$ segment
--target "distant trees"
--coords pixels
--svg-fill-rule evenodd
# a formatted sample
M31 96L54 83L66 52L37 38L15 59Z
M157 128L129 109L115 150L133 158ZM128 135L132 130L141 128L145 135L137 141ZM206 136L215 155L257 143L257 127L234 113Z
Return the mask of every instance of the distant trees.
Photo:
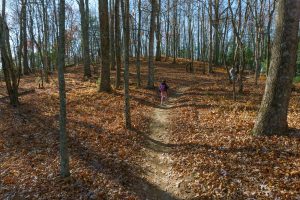
M153 88L154 81L154 60L161 60L161 56L172 57L174 64L179 56L189 59L191 63L197 56L197 60L208 62L208 72L213 72L213 67L222 64L235 66L241 77L243 69L249 69L256 72L255 79L257 83L261 71L268 71L270 63L273 29L273 18L275 7L275 0L242 1L238 0L210 0L200 1L186 0L182 1L158 0L135 0L130 6L130 44L129 48L130 56L136 57L136 77L137 87L141 87L141 57L146 57L148 61L148 78L147 87ZM123 30L117 31L124 25L116 20L121 16L117 16L116 4L121 4L115 0L99 0L99 16L95 16L95 9L90 13L89 0L77 0L80 12L76 12L76 8L66 3L66 62L71 65L81 59L84 65L83 76L91 77L91 65L96 65L93 72L97 73L100 60L101 66L100 83L102 90L111 90L109 74L111 69L116 69L116 87L119 87L121 78L120 67L121 57L117 55L119 48L124 42L124 35ZM48 77L56 68L58 28L57 11L57 1L43 0L18 0L14 5L14 9L18 14L13 25L14 34L19 38L12 37L13 47L12 55L20 73L39 72L42 83L50 81ZM242 79L238 81L239 91L243 91ZM108 44L109 54L101 49ZM80 23L75 22L76 17L81 17ZM150 5L152 10L142 9ZM106 69L106 65L110 65L110 70ZM101 42L100 35L101 34L103 42ZM105 23L100 23L101 19Z
M297 55L298 33L299 29L300 9L300 0L291 1L279 0L278 3L278 16L276 22L276 29L274 42L272 52L271 62L264 95L261 105L253 131L254 135L261 135L284 134L288 128L287 117L289 101L290 99L292 82L295 75Z

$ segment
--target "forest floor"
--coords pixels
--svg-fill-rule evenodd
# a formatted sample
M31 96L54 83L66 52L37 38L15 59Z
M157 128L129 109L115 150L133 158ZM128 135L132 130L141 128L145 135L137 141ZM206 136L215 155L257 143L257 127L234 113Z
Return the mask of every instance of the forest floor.
M292 94L289 111L288 120L291 130L287 136L257 137L252 136L251 132L264 90L264 82L263 77L256 86L250 73L246 75L244 95L238 95L236 103L232 98L231 87L224 69L216 68L214 74L201 74L199 66L204 64L197 61L195 74L185 72L185 60L181 60L176 64L165 62L156 62L156 87L161 79L166 79L171 89L170 98L165 107L160 106L158 91L143 88L137 89L135 83L134 64L132 64L130 78L132 130L125 130L123 119L123 90L114 90L110 93L98 93L97 88L97 76L86 82L82 77L82 66L67 68L66 75L68 125L71 177L66 179L59 178L59 153L58 118L59 104L57 76L53 75L49 84L46 84L44 89L38 89L37 79L33 76L22 77L20 84L20 92L35 89L35 92L20 96L21 105L18 109L8 106L8 99L1 96L5 96L5 84L0 82L0 199L300 199L300 85L298 84ZM142 67L142 80L145 87L147 78L146 60ZM112 82L114 82L114 73L112 73Z

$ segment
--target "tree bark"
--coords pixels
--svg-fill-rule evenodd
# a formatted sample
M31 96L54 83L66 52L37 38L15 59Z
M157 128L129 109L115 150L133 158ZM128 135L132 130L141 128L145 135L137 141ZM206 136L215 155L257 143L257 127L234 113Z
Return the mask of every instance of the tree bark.
M101 77L99 83L99 91L111 92L110 77L110 49L109 30L109 26L108 5L108 1L106 0L99 0L99 5L100 25L101 45L102 64L101 69Z
M61 163L60 173L62 177L66 177L70 176L69 163L68 143L68 139L66 127L67 120L66 117L66 103L65 80L64 76L65 58L65 0L60 0L59 19L59 36L58 61L58 76L59 86L60 108L60 115L59 119L60 135L60 165Z
M129 42L130 38L129 19L129 0L125 0L125 10L123 18L124 24L123 28L124 30L124 54L125 52L124 59L125 63L124 64L124 100L125 104L124 109L125 123L125 127L130 130L131 126L130 107L129 85Z
M156 61L161 61L161 31L160 16L161 4L161 0L158 0L157 14L156 18L157 16L157 21L156 38L156 43L157 41L156 48Z
M220 20L219 13L220 1L218 0L214 0L214 17L215 15L214 22L214 27L215 31L214 38L214 57L213 59L215 64L218 65L219 63L220 48L220 44L219 27Z
M43 13L43 25L44 29L43 38L43 60L44 70L45 82L48 83L49 83L49 56L48 51L49 35L49 31L47 7L47 3L45 3L45 0L41 0Z
M170 32L169 34L170 26L170 0L167 0L167 17L166 24L167 22L166 27L166 56L165 60L167 61L169 56L170 56L170 46L169 48L170 44L169 46L170 40Z
M89 46L89 27L88 4L88 0L86 0L86 4L84 1L85 0L80 0L79 3L80 12L81 18L81 25L82 43L83 54L84 66L84 77L90 78L91 77L90 60L90 56L89 51L90 53Z
M35 71L35 57L34 52L35 54L34 45L34 33L33 26L34 28L33 13L33 9L34 9L32 5L30 5L29 14L30 24L29 31L31 43L29 44L31 44L30 48L31 46L30 59L30 64L33 74Z
M115 1L111 0L110 3L111 8L110 17L111 20L109 21L111 22L110 25L110 41L111 39L110 44L110 49L111 65L111 70L116 70L116 57L115 48L116 50L115 45L115 34L114 36L115 32L114 28L115 20L114 6L114 2Z
M271 135L275 134L280 135L285 134L288 128L287 118L288 108L291 93L292 81L295 74L297 54L297 48L298 40L300 0L291 1L279 0L278 5L278 16L276 22L275 38L272 50L272 55L270 69L266 84L265 92L253 131L254 135Z
M21 16L21 20L22 26L21 24L22 30L22 40L23 44L21 44L23 48L22 54L23 58L23 69L24 75L28 75L30 72L30 70L28 62L28 56L27 39L27 28L26 30L27 24L27 0L22 0Z
M173 13L173 64L176 63L176 56L177 58L176 51L176 40L177 36L176 38L177 28L177 0L174 0L173 5L173 10L174 8Z
M115 0L115 29L114 27L115 33L115 38L116 56L116 79L115 86L117 90L120 86L121 82L121 51L120 42L121 40L120 31L121 33L120 28L120 0Z
M268 74L270 66L271 52L271 27L273 19L273 15L275 10L275 6L276 4L274 1L272 5L271 4L271 0L269 0L268 19L269 18L268 24L267 27L267 72L266 72L268 76Z
M141 65L141 61L140 57L141 51L141 21L142 15L141 4L141 0L138 0L138 10L139 14L138 21L138 38L137 55L136 62L137 78L137 86L138 88L141 87L141 75L140 71Z
M148 66L148 82L147 86L149 89L153 89L154 87L154 66L153 62L154 50L154 36L155 24L155 20L157 4L156 0L151 0L152 9L151 12L150 26L149 41L149 49Z
M5 18L5 13L6 1L2 0L2 16L0 16L0 43L1 59L4 76L7 92L10 100L10 104L14 106L15 107L19 106L18 91L18 87L16 74L11 54L11 50L9 44L9 30L6 23Z
M213 62L212 64L213 60L213 37L212 22L213 24L212 17L212 0L209 0L209 58L208 69L208 73L212 73L213 71L213 66L212 68Z

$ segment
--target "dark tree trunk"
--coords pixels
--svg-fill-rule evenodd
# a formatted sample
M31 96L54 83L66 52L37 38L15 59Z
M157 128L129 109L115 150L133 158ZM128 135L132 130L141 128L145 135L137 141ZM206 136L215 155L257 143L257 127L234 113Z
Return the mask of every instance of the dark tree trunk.
M174 0L173 5L173 10L174 8L173 13L173 63L176 63L176 56L177 58L176 51L176 43L177 39L176 41L177 25L177 0Z
M115 33L115 38L116 56L116 79L115 86L117 90L120 86L121 82L121 53L120 40L121 42L120 33L120 0L116 0L115 5L115 29L114 27Z
M151 12L150 28L149 43L149 49L148 66L148 82L147 86L149 89L153 89L154 87L154 66L153 62L154 52L154 38L155 22L156 10L157 4L156 0L151 0L152 9Z
M34 28L33 13L33 7L34 6L30 5L29 13L30 19L30 24L29 31L31 43L30 61L30 65L33 73L34 71L35 73L35 57L34 52L35 54L34 45L34 33L33 26Z
M4 78L6 85L7 92L10 100L10 104L16 107L17 106L19 105L18 92L18 87L16 73L14 69L14 66L11 54L11 50L9 44L9 30L5 21L5 7L6 1L4 0L2 2L2 16L0 16L0 45L1 59L4 76Z
M270 69L266 84L265 92L253 131L254 135L271 135L275 134L282 135L287 131L288 126L287 119L288 107L291 93L292 81L295 74L297 54L298 34L299 26L300 0L293 1L279 0L278 5L278 17L276 21L276 26L275 37L272 51L272 55Z
M49 54L48 50L49 36L49 27L48 20L47 5L47 1L45 4L45 0L41 0L43 13L43 23L44 31L43 36L44 34L43 41L43 60L44 70L45 82L48 83L49 83Z
M68 139L66 127L67 120L66 117L66 103L65 80L64 76L65 58L65 0L60 0L59 13L59 36L58 40L59 46L58 51L58 76L59 86L60 108L60 115L59 119L60 135L60 158L61 166L60 173L62 177L66 177L70 176L69 163L68 143Z
M28 56L27 39L27 28L26 30L27 24L27 10L26 12L27 4L27 0L22 0L21 16L22 30L22 40L23 44L20 44L24 47L22 48L23 50L22 54L23 58L23 64L24 74L27 75L30 73L30 70L28 62Z
M108 5L108 1L106 0L99 0L99 6L100 24L101 44L102 65L101 68L101 77L99 83L99 91L111 92L110 77L110 49L109 30L109 26Z
M268 19L269 18L268 24L267 27L267 76L269 71L270 66L271 52L271 27L273 19L273 15L275 10L275 6L276 4L274 1L272 5L271 4L271 0L269 0Z
M83 52L84 68L84 77L86 77L90 78L91 76L90 62L89 45L89 23L88 0L86 0L86 4L84 1L85 0L80 0L79 3L80 12L81 18L81 25L82 43Z
M214 0L214 17L215 15L214 22L214 28L215 32L214 37L214 57L213 59L215 64L218 65L219 63L220 48L220 44L219 27L220 20L219 17L219 10L220 4L219 0Z
M110 26L110 41L111 39L110 44L110 48L111 64L111 70L116 70L116 60L115 43L115 32L114 28L115 28L114 26L115 22L114 5L114 1L112 0L110 2L110 20L111 18L110 23L111 21Z
M169 56L170 56L170 46L169 48L170 44L169 46L170 40L170 32L169 34L170 26L170 0L167 0L167 20L166 24L167 22L166 29L166 56L165 60L167 61Z
M157 15L157 23L156 38L157 43L156 46L156 61L161 61L161 30L160 17L161 1L162 0L158 0Z
M139 14L138 21L138 39L137 56L136 66L137 74L137 87L139 88L141 85L141 75L140 71L141 65L141 61L140 57L141 51L141 19L142 15L141 4L141 0L138 0L138 10Z
M212 23L213 23L212 18L212 0L209 0L209 58L208 69L208 73L212 73L213 71L213 66L212 68L213 62L212 64L213 60L213 40Z
M130 107L129 87L129 43L130 39L129 18L129 0L125 0L125 7L123 19L124 24L123 28L124 32L124 54L125 52L124 59L124 98L125 104L124 109L125 123L125 127L130 130L131 126Z

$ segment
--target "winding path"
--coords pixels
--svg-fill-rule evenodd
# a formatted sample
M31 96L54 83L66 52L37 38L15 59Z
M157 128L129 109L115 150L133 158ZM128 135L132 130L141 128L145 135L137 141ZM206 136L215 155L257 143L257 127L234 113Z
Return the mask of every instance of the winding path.
M150 125L150 134L145 137L147 144L145 151L145 156L143 160L143 168L145 172L145 179L152 185L156 185L155 190L152 188L150 188L145 185L143 189L146 195L145 199L157 200L184 199L188 198L183 190L181 184L183 181L180 177L176 177L176 174L172 168L172 159L170 153L173 149L175 145L170 144L170 133L169 128L172 122L170 121L172 113L170 109L176 101L178 96L183 94L183 92L189 88L180 88L180 91L170 98L166 105L159 108L155 108L151 116L152 119Z

